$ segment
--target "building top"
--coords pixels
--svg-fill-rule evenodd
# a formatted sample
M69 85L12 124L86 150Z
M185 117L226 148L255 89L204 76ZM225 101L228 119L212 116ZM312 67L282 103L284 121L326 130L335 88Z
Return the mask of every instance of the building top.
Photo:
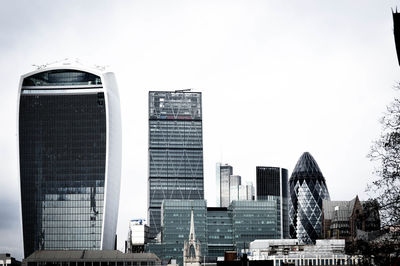
M337 201L323 200L323 205L324 219L332 220L333 219L344 220L348 220L351 215L352 215L355 204L358 199L357 195L355 198L350 201Z
M161 261L155 254L151 253L123 253L117 250L74 250L69 251L61 250L42 250L40 251L36 251L26 258L24 261L71 261L71 260L79 262L80 261L111 261L125 260L140 261Z
M304 152L298 161L292 173L290 180L291 181L294 179L316 179L321 180L325 182L325 180L321 171L317 163L310 153L308 152Z

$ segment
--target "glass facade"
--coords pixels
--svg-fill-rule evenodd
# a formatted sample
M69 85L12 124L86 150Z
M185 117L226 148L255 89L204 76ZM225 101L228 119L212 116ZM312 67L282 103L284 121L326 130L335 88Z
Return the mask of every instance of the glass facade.
M288 197L288 173L287 169L276 167L269 167L257 166L256 169L256 182L257 200L265 200L272 199L276 200L277 204L278 218L277 224L282 238L289 238L289 215L288 204L289 206Z
M233 237L232 218L230 214L226 208L218 208L209 207L207 210L207 214L208 252L208 261L216 261L216 257L223 257L225 251L229 251L236 250L233 244Z
M223 165L219 163L218 162L216 166L217 188L217 206L220 207L228 207L230 203L230 177L233 173L233 167L229 165L225 164Z
M161 229L161 204L164 199L188 199L192 200L204 198L203 171L202 117L201 100L201 93L195 92L176 92L154 91L149 93L149 191L148 210L151 235L154 237Z
M162 206L162 216L161 214L162 225L161 244L153 243L148 245L148 250L155 253L159 257L165 260L176 259L178 264L183 265L183 254L184 242L189 239L191 211L193 208L194 218L195 234L197 239L201 242L201 251L203 255L207 254L207 238L206 240L207 232L207 209L205 200L189 200L185 201L181 200L164 200Z
M26 256L36 250L99 249L104 247L102 242L105 207L106 183L107 131L105 93L101 89L83 93L74 88L75 93L64 93L67 88L54 92L38 89L31 91L22 86L19 107L19 144L21 199L23 226L24 250ZM100 85L100 77L86 72L73 71L76 75L71 77L68 70L64 71L68 74L64 76L62 70L41 72L23 79L23 84L35 85L31 82L41 77L52 76L47 72L58 73L47 80L59 86L65 82L65 86L72 86L81 73L81 82L85 76L97 80ZM119 195L109 195L110 201L114 200L118 203Z
M290 234L292 238L296 238L302 243L315 243L316 238L321 238L322 234L322 201L330 199L325 180L318 165L310 153L306 152L305 151L298 161L296 165L289 181L290 191L289 211L290 225Z
M249 243L257 239L275 239L280 238L277 228L277 221L276 200L271 199L264 201L233 201L228 208L218 207L206 208L206 200L192 200L188 201L178 200L164 200L162 207L162 226L161 243L151 243L147 245L147 251L153 252L163 260L176 259L178 263L182 262L184 241L189 239L190 221L190 215L192 207L194 212L194 221L196 238L201 242L201 248L202 258L209 262L215 262L218 257L223 257L225 251L235 251L240 252L244 248L248 248Z
M232 218L233 243L238 253L243 249L248 249L250 242L256 239L276 239L280 238L280 231L278 231L277 220L277 208L276 210L277 202L273 199L270 199L262 201L233 201L229 207L229 211Z

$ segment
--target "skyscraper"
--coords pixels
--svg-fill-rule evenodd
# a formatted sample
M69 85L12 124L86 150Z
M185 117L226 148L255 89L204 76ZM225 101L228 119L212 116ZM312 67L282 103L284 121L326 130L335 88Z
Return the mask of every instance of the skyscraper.
M92 249L114 249L115 237L119 203L121 152L121 131L119 97L114 74L99 68L88 68L76 63L66 62L38 69L21 77L19 91L19 159L23 234L25 258L35 250Z
M217 206L220 207L228 207L230 202L230 197L229 199L230 191L230 177L233 173L233 167L227 164L222 165L221 163L217 163L216 166L216 178L217 192L216 190L217 196Z
M298 161L289 180L290 194L289 208L290 228L290 234L292 238L296 238L302 243L310 243L315 242L316 239L321 237L322 231L322 201L330 199L324 176L323 175L318 165L309 152L304 152Z
M241 184L241 176L237 175L231 175L229 178L229 203L233 201L234 200L239 200L239 187Z
M277 216L279 220L277 223L279 227L279 233L281 234L281 238L289 238L289 228L288 205L288 173L287 169L283 168L275 167L270 167L256 166L256 188L257 200L262 200L275 199L277 203L277 210L278 214Z
M173 91L153 91L149 92L149 176L148 209L150 232L153 237L160 232L161 218L161 204L164 199L179 199L183 200L198 199L204 199L203 170L202 114L201 92Z

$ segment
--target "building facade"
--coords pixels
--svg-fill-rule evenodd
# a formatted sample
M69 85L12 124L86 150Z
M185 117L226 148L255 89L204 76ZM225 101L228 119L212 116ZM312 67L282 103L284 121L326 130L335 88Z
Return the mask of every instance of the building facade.
M251 182L246 182L245 184L239 185L239 199L237 200L255 200L255 196L253 183Z
M316 244L302 244L296 239L283 239L279 240L267 239L259 239L250 243L250 247L248 251L250 261L255 260L266 260L273 261L273 266L290 265L294 265L298 266L305 265L352 265L361 264L361 258L354 256L349 256L345 254L345 240L316 240Z
M139 253L144 252L144 247L149 241L149 228L146 223L146 219L134 219L129 222L129 224L128 239L127 239L125 247L125 253Z
M18 131L19 149L19 165L24 252L26 257L36 250L75 249L114 249L119 202L121 159L121 127L119 98L116 81L113 73L100 68L88 68L76 63L66 61L38 69L21 77L19 89Z
M227 164L216 163L216 183L217 203L217 207L228 207L230 202L230 176L233 175L233 167Z
M36 251L22 261L22 266L41 266L45 265L60 266L133 266L156 266L161 265L161 261L155 254L149 253L123 253L117 250L77 250L63 251L59 250L55 251L51 250L52 251Z
M239 188L241 185L241 176L237 175L231 175L229 178L229 203L230 203L235 200L236 201L240 200L239 199Z
M225 251L233 251L240 253L242 249L247 248L250 242L256 239L272 239L280 238L279 228L277 228L276 205L276 200L254 201L233 201L228 208L220 207L207 208L205 200L193 200L189 201L177 200L164 200L162 207L162 226L161 243L148 243L147 250L154 253L164 261L176 259L180 266L183 260L182 255L184 244L184 240L188 238L190 230L190 213L193 208L194 220L194 229L196 233L196 238L201 242L202 261L209 262L215 262L218 257L223 257Z
M148 218L151 236L154 237L161 231L161 204L164 199L195 200L204 198L203 172L203 152L202 129L202 100L200 92L175 91L176 92L162 91L149 91L149 175L148 184L149 188L148 195Z
M298 161L293 171L289 181L290 193L289 207L290 233L291 238L297 238L300 243L315 243L316 239L322 237L322 201L330 199L324 176L323 175L318 165L310 153L304 152Z
M288 206L289 202L288 195L288 173L287 169L283 168L275 167L271 167L257 166L256 169L256 182L257 200L266 200L270 198L275 199L277 203L278 217L278 225L280 229L281 238L289 238L289 219Z

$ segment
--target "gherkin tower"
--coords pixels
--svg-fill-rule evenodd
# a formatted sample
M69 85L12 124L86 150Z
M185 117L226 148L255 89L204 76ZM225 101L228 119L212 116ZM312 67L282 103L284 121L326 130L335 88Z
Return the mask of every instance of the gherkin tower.
M322 231L322 201L330 199L329 194L324 177L318 165L310 153L304 152L298 161L293 171L289 181L290 193L289 207L290 227L290 235L292 238L296 238L302 243L313 243L318 238L320 238Z

